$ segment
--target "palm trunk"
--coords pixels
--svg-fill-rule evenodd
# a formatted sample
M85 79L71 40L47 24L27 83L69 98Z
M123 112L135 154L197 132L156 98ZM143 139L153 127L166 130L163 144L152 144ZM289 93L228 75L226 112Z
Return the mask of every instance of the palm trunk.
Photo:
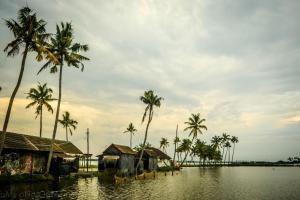
M43 109L41 105L40 121L40 139L42 136L42 119Z
M51 160L53 155L53 151L54 145L56 134L58 121L60 109L61 100L62 88L62 78L63 62L63 58L62 56L61 62L59 76L59 96L57 106L55 121L54 126L52 139L51 144L49 155L47 163L47 169L46 174L50 174L49 173L51 162Z
M234 146L233 146L232 159L232 164L233 162L234 155L235 147L235 143L233 144Z
M228 165L230 162L230 148L228 148Z
M148 134L148 130L150 123L152 120L153 110L152 112L152 107L150 107L149 111L149 115L147 125L146 127L144 140L143 145L141 152L136 168L136 177L137 175L137 171L139 166L142 159L142 158L144 152L145 146L147 139Z
M227 152L227 147L226 149L224 159L224 166L226 164L226 160Z
M181 162L180 167L181 167L186 159L189 152L190 151L187 151L183 161ZM193 143L194 137L193 136L191 143L192 145Z
M172 167L173 165L172 170L172 176L173 174L174 169L175 165L175 161L176 151L176 146L177 142L176 142L178 130L178 123L176 129L176 134L174 146L175 146L173 158L173 163Z
M132 148L132 132L130 132L130 148Z
M66 141L68 141L68 131L66 126Z
M27 59L28 48L28 44L26 44L25 49L23 55L21 66L21 68L18 79L17 83L10 98L8 108L6 114L4 123L1 136L0 137L0 157L1 155L3 150L6 134L7 129L10 117L11 111L15 97L17 93L21 83L25 67L26 57Z

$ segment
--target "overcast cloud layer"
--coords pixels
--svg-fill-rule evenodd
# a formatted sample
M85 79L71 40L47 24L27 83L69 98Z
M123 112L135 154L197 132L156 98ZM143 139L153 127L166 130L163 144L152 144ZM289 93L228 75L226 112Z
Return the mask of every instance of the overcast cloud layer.
M80 124L70 140L85 151L86 147L85 130L90 127L91 137L91 150L93 154L98 154L111 143L129 144L129 136L122 133L130 122L134 123L138 130L133 142L137 144L142 142L145 126L140 122L145 107L138 99L146 89L152 89L165 99L161 108L155 110L155 116L150 128L149 142L158 147L160 137L166 137L171 141L174 137L177 122L179 126L179 137L187 137L189 133L183 132L184 123L191 114L200 112L207 122L208 131L199 138L209 141L213 135L225 132L238 136L240 141L236 149L236 160L277 160L300 154L300 77L300 23L300 1L288 1L264 0L255 2L250 0L234 1L217 0L181 1L85 1L28 1L1 0L0 5L0 18L15 18L17 10L27 4L37 12L39 16L48 22L47 27L48 32L55 32L55 24L64 21L73 22L76 41L89 44L91 50L85 55L91 59L85 66L84 72L71 68L64 68L62 111L68 110ZM34 61L34 53L27 61L24 78L15 102L8 130L17 132L38 135L39 123L34 118L34 111L23 108L28 102L25 93L39 81L48 83L57 93L58 77L45 72L38 76L36 74L42 64ZM2 127L9 97L16 83L21 61L20 55L13 58L7 57L3 51L0 55L0 84L2 88L0 95L0 122ZM5 45L14 38L2 21L0 25L0 48L4 49ZM51 137L54 119L54 115L47 113L45 117L44 132L45 137ZM64 139L65 135L63 129L59 128L58 138ZM173 144L167 151L173 153Z

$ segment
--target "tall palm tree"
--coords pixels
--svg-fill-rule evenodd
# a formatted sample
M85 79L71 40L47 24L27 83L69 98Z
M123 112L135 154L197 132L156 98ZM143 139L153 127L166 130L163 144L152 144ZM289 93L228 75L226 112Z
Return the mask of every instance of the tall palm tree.
M225 163L227 154L228 152L228 163L230 160L230 153L231 143L228 141L227 141L224 146L226 148L224 160Z
M232 136L231 141L233 143L233 147L232 158L232 163L233 161L235 150L235 144L239 142L238 137L234 136Z
M142 149L137 166L136 167L136 174L137 176L137 171L141 161L143 153L144 153L145 146L147 139L149 126L152 120L154 112L154 107L160 107L161 105L161 101L164 99L161 97L156 96L152 90L149 90L144 92L144 96L141 96L140 99L146 106L142 119L142 123L144 122L147 115L148 113L148 121L146 127L144 140Z
M164 152L166 153L166 149L169 145L169 143L167 139L168 138L161 138L160 145L160 147L163 151Z
M228 133L224 133L223 132L222 137L221 143L223 148L222 151L222 157L225 163L226 158L224 158L224 153L226 141L227 143L230 139L230 135L226 134Z
M33 51L38 52L37 60L40 61L42 60L42 47L44 43L49 36L46 32L45 25L46 27L46 23L43 19L38 19L35 13L27 6L22 8L18 11L18 15L17 20L11 19L5 21L6 25L13 34L14 38L13 41L9 42L5 48L3 52L7 52L7 56L14 56L20 53L20 48L25 47L22 53L22 57L21 68L19 74L17 83L10 98L7 110L4 121L2 132L0 139L0 155L1 155L3 148L7 129L14 100L22 81L27 55L28 53Z
M46 83L42 85L39 83L37 87L38 88L31 88L29 92L28 94L27 92L27 99L31 99L33 101L27 105L26 108L27 109L33 106L36 106L36 119L39 115L40 117L40 137L42 137L42 123L43 111L43 107L45 106L49 112L53 113L53 107L48 103L57 99L52 98L52 96L53 90L50 88L48 88Z
M185 131L189 130L190 132L189 136L193 135L192 136L192 141L191 139L192 145L194 140L196 137L197 139L198 133L203 134L202 129L205 130L207 130L207 128L204 124L203 126L203 122L205 122L205 119L201 119L200 114L200 113L196 114L191 114L191 117L189 117L189 121L185 122L185 124L189 125L183 130ZM187 156L186 154L185 157L182 163L182 165Z
M47 47L48 51L52 53L55 59L49 57L47 62L44 65L39 71L38 73L50 67L50 73L55 73L59 71L59 92L54 125L52 138L50 150L47 165L47 169L46 174L50 173L49 172L50 166L53 153L53 148L57 130L57 126L60 110L61 99L62 93L62 74L64 63L66 63L69 67L72 66L78 69L81 65L81 72L84 68L83 62L90 59L80 54L81 51L85 52L88 51L88 45L82 45L79 43L74 43L73 29L71 23L63 23L62 21L61 26L56 25L56 32L55 37L51 37L51 43ZM56 59L60 62L58 63L54 60Z
M78 123L77 121L70 118L70 114L67 110L62 116L62 119L57 121L65 128L66 134L66 141L68 141L68 129L72 137L73 132L72 134L72 129L71 129L72 127L74 131L75 130Z
M216 135L217 136L213 136L211 140L211 142L214 148L218 150L219 150L220 144L221 146L222 138L221 137Z
M134 126L131 122L128 127L123 133L130 133L130 148L132 148L132 135L134 135L134 134L137 130L137 128L136 130Z
M178 125L177 123L176 130L176 135L173 142L174 144L174 152L173 161L173 165L175 165L175 160L176 154L177 150L176 152L177 148L177 144L178 142L179 144L180 140L178 136ZM179 156L178 159L179 161Z

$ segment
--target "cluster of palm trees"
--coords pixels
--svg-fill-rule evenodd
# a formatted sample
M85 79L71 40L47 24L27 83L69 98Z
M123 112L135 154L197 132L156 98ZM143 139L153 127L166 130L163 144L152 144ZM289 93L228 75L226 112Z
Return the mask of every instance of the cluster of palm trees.
M17 56L22 50L22 56L21 67L17 82L17 83L10 98L4 121L2 132L0 139L0 157L2 152L8 125L14 100L22 81L23 75L25 68L28 53L35 52L36 54L36 60L39 62L45 60L45 63L38 72L38 74L46 69L50 69L50 73L57 73L59 74L57 106L50 150L47 165L46 175L49 173L50 166L53 153L53 148L56 135L58 121L66 128L66 138L71 126L75 130L77 122L70 119L70 115L66 112L62 120L59 120L60 108L62 96L62 87L63 69L65 64L69 67L81 68L82 71L84 67L83 62L90 59L80 54L80 52L86 52L88 49L88 45L82 45L79 43L74 42L74 40L72 24L67 22L65 23L62 21L60 25L56 24L56 34L51 34L46 31L46 23L43 19L39 19L34 11L30 8L26 6L19 10L17 19L11 19L5 20L5 23L9 29L13 34L14 40L8 43L3 52L7 52L7 56ZM34 101L26 107L36 106L36 116L40 115L40 137L42 134L42 121L43 107L45 106L49 112L54 112L49 103L49 102L57 99L52 98L53 91L44 84L43 85L39 84L37 89L30 89L27 97ZM44 97L40 97L41 94Z

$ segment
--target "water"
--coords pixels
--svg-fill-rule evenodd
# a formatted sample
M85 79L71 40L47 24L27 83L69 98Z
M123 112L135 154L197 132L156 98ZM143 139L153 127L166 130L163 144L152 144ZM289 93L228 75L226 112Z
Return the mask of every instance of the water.
M186 168L172 177L170 173L165 176L161 174L155 179L131 181L128 183L117 186L109 183L104 183L97 178L65 180L55 183L16 184L1 186L0 191L0 199L6 199L9 197L13 199L38 199L42 198L51 199L55 198L64 199L143 199L179 199L228 199L232 200L237 199L249 200L278 199L300 199L300 167L224 167L222 168L210 168L206 169L198 168Z

